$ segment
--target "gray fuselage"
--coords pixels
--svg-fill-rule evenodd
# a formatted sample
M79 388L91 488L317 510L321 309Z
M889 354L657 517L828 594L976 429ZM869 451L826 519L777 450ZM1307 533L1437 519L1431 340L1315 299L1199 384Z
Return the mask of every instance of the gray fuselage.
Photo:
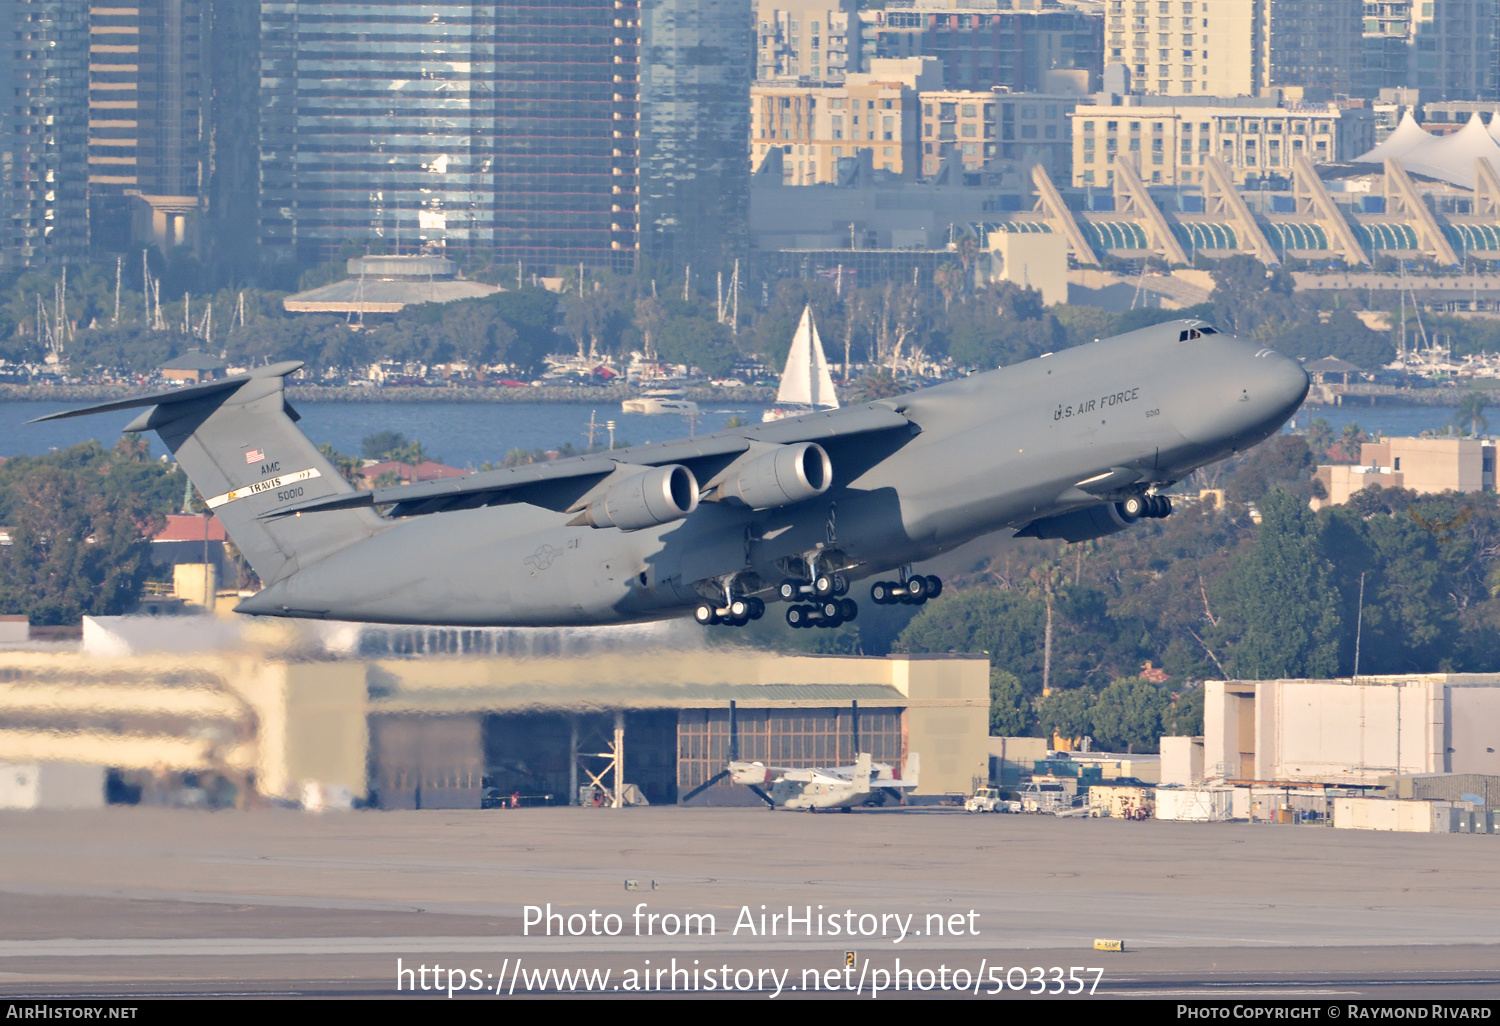
M881 401L906 416L912 428L822 440L832 462L834 484L816 499L761 511L707 500L683 520L635 531L567 525L568 515L521 502L397 519L374 535L300 570L271 588L261 609L360 621L478 626L607 624L678 616L735 575L744 592L762 594L808 554L852 578L866 577L937 555L979 536L1120 497L1076 486L1118 467L1132 471L1131 487L1163 486L1271 436L1296 411L1307 391L1308 379L1298 362L1220 333L1180 340L1192 322L1172 322Z

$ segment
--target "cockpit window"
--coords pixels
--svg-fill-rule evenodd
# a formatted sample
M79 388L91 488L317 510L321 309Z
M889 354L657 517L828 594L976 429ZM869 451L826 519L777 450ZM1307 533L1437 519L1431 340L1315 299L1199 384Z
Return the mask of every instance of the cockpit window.
M1217 330L1211 327L1206 326L1196 329L1189 329L1181 331L1179 337L1179 342L1183 342L1193 339L1198 339L1204 336L1218 334Z

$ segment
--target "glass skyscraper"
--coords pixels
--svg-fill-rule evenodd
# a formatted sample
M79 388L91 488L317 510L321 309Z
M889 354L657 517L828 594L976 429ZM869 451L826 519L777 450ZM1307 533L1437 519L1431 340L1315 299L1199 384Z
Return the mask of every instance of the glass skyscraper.
M750 85L754 59L754 25L750 0L642 0L640 156L640 245L643 255L654 264L679 273L690 264L703 282L715 271L728 271L735 255L744 251L748 236Z
M0 135L0 263L10 268L55 265L85 256L88 245L87 195L88 107L88 12L85 0L0 0L0 20L12 27L5 60L0 63L0 80L4 87L3 131Z
M439 248L499 262L520 261L541 270L583 264L629 271L642 250L675 265L737 249L743 243L746 205L750 44L749 0L646 0L644 12L637 0L502 0L490 3L307 0L262 4L260 241L272 254L324 260L345 241L378 238L400 253Z

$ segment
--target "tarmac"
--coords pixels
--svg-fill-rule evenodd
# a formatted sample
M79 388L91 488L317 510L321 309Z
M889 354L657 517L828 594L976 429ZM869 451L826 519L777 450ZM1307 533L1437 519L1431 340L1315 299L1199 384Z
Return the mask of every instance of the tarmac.
M1225 1001L1237 998L1487 1000L1500 999L1500 836L1368 833L1309 826L1068 820L923 808L815 815L748 809L530 809L475 812L229 812L113 807L97 812L0 812L0 997L255 995L393 996L402 993L507 996L600 989L625 996L646 979L652 992L776 996L869 996L883 979L907 992L1018 998L1045 992ZM546 970L610 971L609 978L562 979ZM1095 951L1095 939L1123 940L1124 952Z

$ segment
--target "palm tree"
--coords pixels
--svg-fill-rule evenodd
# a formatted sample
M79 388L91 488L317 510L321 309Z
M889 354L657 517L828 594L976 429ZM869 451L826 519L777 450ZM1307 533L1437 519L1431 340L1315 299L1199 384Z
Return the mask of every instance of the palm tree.
M1488 422L1483 413L1488 404L1484 395L1477 391L1468 391L1460 401L1453 421L1460 427L1468 427L1470 435L1477 435L1488 429Z
M945 311L951 307L952 300L962 289L964 281L963 271L958 265L947 262L937 268L934 276L936 285L945 299Z
M1048 560L1033 567L1028 574L1029 584L1023 586L1030 596L1043 598L1046 610L1043 662L1043 696L1050 694L1050 678L1053 630L1053 600L1055 592L1065 579L1064 570L1058 562Z

